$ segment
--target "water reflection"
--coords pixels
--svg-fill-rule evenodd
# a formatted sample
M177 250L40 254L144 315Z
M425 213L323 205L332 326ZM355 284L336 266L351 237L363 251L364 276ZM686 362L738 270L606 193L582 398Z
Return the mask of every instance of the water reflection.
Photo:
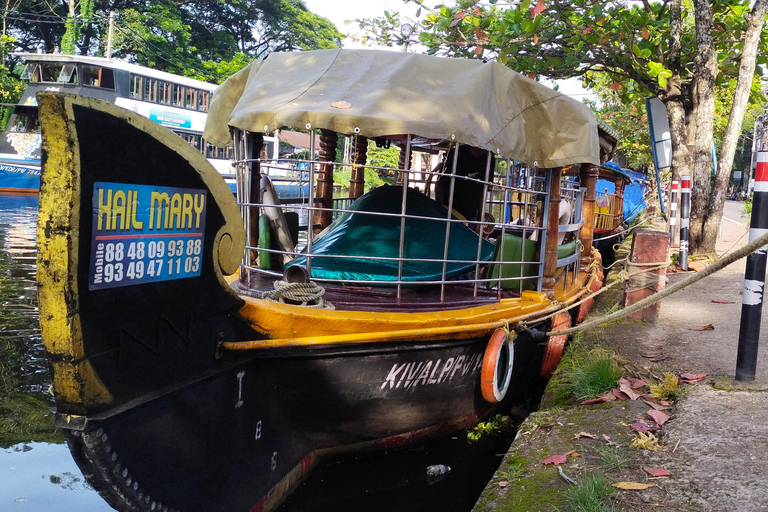
M35 276L35 231L39 199L35 196L0 195L0 510L79 512L104 512L112 510L86 483L63 441L61 433L52 427L53 398L49 392L50 380L39 331Z

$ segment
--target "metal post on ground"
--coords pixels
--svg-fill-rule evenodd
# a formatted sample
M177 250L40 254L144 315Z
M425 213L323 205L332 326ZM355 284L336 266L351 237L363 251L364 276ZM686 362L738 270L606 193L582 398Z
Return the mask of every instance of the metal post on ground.
M674 244L675 238L675 233L677 225L677 196L679 185L679 181L674 179L671 183L670 208L669 219L669 245L671 248Z
M688 271L688 250L689 246L690 212L691 180L690 174L681 176L680 212L681 216L680 221L679 260L680 269Z
M768 258L768 246L764 246L747 256L742 302L742 307L738 346L735 378L742 381L755 379L765 281L766 265ZM749 235L749 241L753 241L768 232L768 151L758 150L751 220Z

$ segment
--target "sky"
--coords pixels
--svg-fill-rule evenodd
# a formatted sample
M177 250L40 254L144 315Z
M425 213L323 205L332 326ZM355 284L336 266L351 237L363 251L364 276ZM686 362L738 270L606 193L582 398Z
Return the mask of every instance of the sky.
M345 21L352 21L363 18L372 18L383 14L385 10L400 12L402 16L414 18L418 6L412 3L406 3L401 0L304 0L305 5L312 12L328 19L335 24L338 30L344 34L362 34L358 24L353 22L345 25ZM559 81L560 91L580 101L585 98L593 98L595 97L582 87L580 79L568 79L570 80ZM345 48L363 48L363 45L348 38L341 41ZM440 1L431 2L426 1L427 5L431 4L444 3ZM546 84L552 87L552 82Z

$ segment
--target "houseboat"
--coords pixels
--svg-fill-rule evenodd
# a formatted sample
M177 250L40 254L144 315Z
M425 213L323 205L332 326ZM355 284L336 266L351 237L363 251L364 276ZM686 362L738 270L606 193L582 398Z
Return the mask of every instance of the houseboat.
M71 452L91 485L116 509L139 511L273 511L323 456L402 446L470 426L494 413L504 412L557 367L567 336L556 334L586 312L577 303L602 284L598 253L592 248L596 182L617 141L586 106L498 64L396 52L335 49L270 55L232 76L215 92L203 137L219 147L233 145L238 188L236 198L202 154L157 123L101 100L54 93L38 94L43 140L43 169L40 193L38 276L42 337L52 365L57 425L64 430ZM319 134L319 148L311 147L306 179L309 194L304 201L281 202L264 170L275 163L261 156L265 135L285 127ZM370 139L400 149L398 168L370 168L366 159ZM336 163L338 136L354 138L352 161ZM334 170L347 177L348 198L333 198ZM433 169L412 166L417 154L444 156ZM373 189L365 182L366 169L393 180Z
M101 99L140 114L161 125L169 128L208 158L210 162L225 178L234 192L235 188L234 172L231 165L231 149L214 146L203 139L202 134L212 94L217 85L111 59L78 55L17 53L12 55L26 63L21 78L28 83L0 139L0 193L25 194L37 194L39 187L41 148L41 137L36 96L38 92L63 92ZM264 157L274 158L277 154L277 139L267 135Z

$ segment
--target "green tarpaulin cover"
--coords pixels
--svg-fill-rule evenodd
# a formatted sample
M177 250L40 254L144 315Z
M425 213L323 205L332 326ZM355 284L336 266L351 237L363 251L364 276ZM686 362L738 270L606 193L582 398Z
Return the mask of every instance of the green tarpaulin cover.
M401 186L382 186L362 196L350 206L349 210L330 225L321 237L312 242L311 277L315 279L337 279L347 281L396 281L398 276L398 262L394 260L378 259L370 260L359 256L373 256L379 258L397 258L399 253L401 217L358 214L353 212L377 212L400 215L402 206L403 190ZM428 219L406 219L403 255L402 280L414 283L442 279L443 263L423 260L444 260L447 210L435 201L410 187L407 191L407 215L423 217ZM451 224L447 260L476 260L479 236L466 225L457 222ZM457 263L447 264L446 278L451 278L474 270L475 263ZM494 245L482 239L480 255L482 261L490 261ZM286 265L306 267L308 258L303 254Z

